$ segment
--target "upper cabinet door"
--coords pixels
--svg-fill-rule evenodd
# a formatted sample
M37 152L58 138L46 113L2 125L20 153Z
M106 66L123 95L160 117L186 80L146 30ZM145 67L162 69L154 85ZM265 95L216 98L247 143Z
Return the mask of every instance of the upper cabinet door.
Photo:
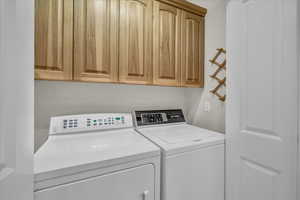
M118 79L118 30L119 22L118 24L119 12L119 0L74 0L75 5L74 8L74 70L74 80L101 82L116 82Z
M174 86L180 86L180 29L180 22L181 10L163 3L158 2L154 0L154 25L153 48L154 46L153 54L154 84Z
M152 0L121 0L120 11L120 51L119 74L119 78L120 82L131 83L144 84L148 84L152 82L152 14L153 4Z
M36 0L35 3L35 79L60 80L72 80L73 42L73 0Z
M182 16L182 53L181 76L182 86L195 87L204 87L204 18L200 16L194 15L194 14L183 11Z

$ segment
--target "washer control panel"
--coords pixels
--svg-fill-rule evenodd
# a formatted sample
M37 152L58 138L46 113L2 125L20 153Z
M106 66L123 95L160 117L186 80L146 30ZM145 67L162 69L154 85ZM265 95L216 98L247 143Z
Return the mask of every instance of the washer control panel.
M74 132L78 132L98 130L111 129L123 128L127 128L132 127L132 118L131 114L127 113L103 113L99 114L94 114L76 115L60 116L51 118L50 127L50 134L60 134Z
M157 125L162 124L176 123L185 122L185 119L183 113L181 109L177 109L175 110L154 110L140 111L136 111L134 112L135 116L135 124L138 126Z

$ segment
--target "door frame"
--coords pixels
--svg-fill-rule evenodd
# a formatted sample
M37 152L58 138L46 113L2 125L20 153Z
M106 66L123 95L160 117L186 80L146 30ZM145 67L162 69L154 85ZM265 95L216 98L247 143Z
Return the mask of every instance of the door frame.
M0 199L18 200L20 199L33 200L33 149L34 145L33 141L34 135L34 70L34 0L0 0L0 97L0 166L0 195Z
M298 103L299 101L298 106L298 171L297 188L298 188L297 195L297 199L300 199L300 164L300 35L299 37L300 31L300 3L298 0L297 5L297 12L298 18L297 16L298 22L297 24L298 28L298 34L297 32L298 38L297 38L298 40L297 42L298 46Z

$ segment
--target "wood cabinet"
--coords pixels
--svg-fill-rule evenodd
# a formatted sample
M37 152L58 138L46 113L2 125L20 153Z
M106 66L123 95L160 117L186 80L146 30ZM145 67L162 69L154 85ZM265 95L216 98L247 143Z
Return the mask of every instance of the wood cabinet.
M73 0L36 0L35 3L35 79L60 80L72 80L73 44Z
M117 82L118 78L118 18L119 0L74 0L74 55L74 79L81 81L106 82Z
M148 84L152 82L152 14L153 0L121 0L120 11L120 47L119 78L120 82L129 83Z
M195 87L203 87L204 83L204 18L200 16L184 11L182 13L182 38L181 53L182 57L181 68L181 82L182 86Z
M154 4L154 21L153 25L154 29L153 45L154 49L153 54L154 84L162 85L179 86L180 84L180 29L181 25L180 22L181 10L177 8L161 2L155 1Z
M204 61L204 17L206 13L206 9L194 5L186 1L178 0L50 0L36 0L35 69L36 79L84 81L141 84L149 84L170 86L197 87L203 87Z

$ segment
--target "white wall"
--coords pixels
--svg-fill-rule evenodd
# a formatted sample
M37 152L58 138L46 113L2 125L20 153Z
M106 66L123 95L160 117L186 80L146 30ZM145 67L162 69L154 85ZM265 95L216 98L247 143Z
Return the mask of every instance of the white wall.
M208 74L206 74L206 84L205 91L200 88L185 88L165 87L151 86L131 85L109 84L86 83L50 81L35 81L35 145L37 149L47 138L50 117L56 115L96 112L130 112L134 106L147 107L176 108L182 108L188 121L200 126L217 131L224 132L224 104L212 95L207 92L216 83L208 78ZM206 73L211 73L212 68L207 61L215 54L215 48L225 47L225 11L224 0L194 0L193 2L208 8L208 13L206 19L206 64ZM211 103L211 112L203 112L203 101L207 101Z
M225 104L222 102L214 95L209 92L218 83L212 79L208 76L213 73L216 68L207 61L212 58L215 54L217 48L225 48L225 0L190 0L190 2L197 4L204 7L208 9L208 12L205 19L205 70L206 74L205 79L205 87L203 93L202 90L197 92L193 89L186 89L186 96L190 97L187 104L188 108L192 112L189 112L189 119L192 119L193 124L197 125L201 127L221 132L225 132ZM204 104L207 103L210 105L210 112L204 112Z

